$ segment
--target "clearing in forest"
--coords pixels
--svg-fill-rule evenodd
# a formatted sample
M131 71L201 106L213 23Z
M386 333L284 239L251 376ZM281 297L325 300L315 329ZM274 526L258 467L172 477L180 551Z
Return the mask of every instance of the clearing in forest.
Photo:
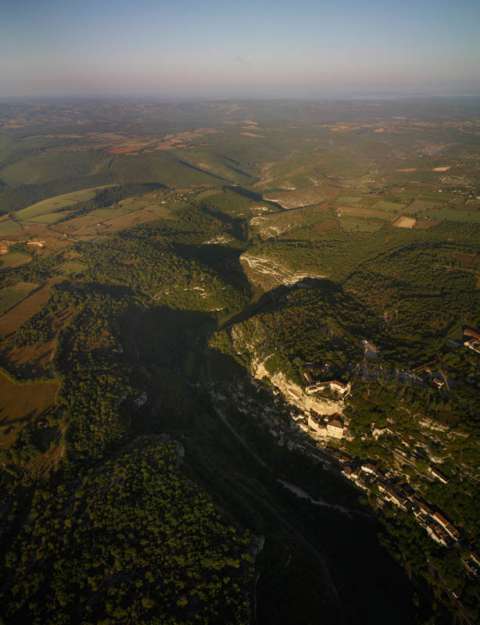
M1 370L0 372L0 447L4 448L10 446L16 438L18 432L26 422L38 417L54 405L59 385L59 380L31 382L17 382Z
M19 302L25 298L39 285L27 282L19 282L13 286L5 287L0 290L0 314L4 313L15 306Z
M54 281L50 281L27 297L0 317L0 336L5 336L13 332L34 315L42 309L49 299L51 286L54 284ZM37 285L31 285L30 290L31 291Z
M399 217L393 222L393 226L398 228L402 228L411 229L415 227L417 221L416 218L412 217L404 216L403 215Z

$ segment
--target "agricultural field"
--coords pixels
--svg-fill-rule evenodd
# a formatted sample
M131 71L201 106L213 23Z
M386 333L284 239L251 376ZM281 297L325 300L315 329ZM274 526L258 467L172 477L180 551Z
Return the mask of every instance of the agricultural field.
M12 292L15 294L15 301L9 306L2 311L3 313L0 317L0 335L5 336L13 332L35 314L40 311L47 302L50 296L50 284L47 283L39 288L37 284L23 283L20 282L13 287L5 287L5 291Z
M31 261L31 256L28 254L21 251L11 251L6 254L0 256L0 269L4 267L9 268L15 268L26 264Z
M18 234L22 230L22 226L17 222L7 217L2 217L0 220L0 237L8 237L12 235Z
M370 218L360 217L356 215L342 215L340 221L342 229L348 232L375 232L383 227L384 223L384 219L372 217Z
M4 313L15 306L20 301L26 298L38 285L24 282L20 282L11 287L5 287L0 290L0 314Z
M40 418L52 408L54 407L59 386L59 381L45 381L26 383L16 381L3 371L0 371L0 427L1 431L0 442L0 449L8 449L13 446L19 434L26 425Z
M97 188L87 189L57 196L38 202L15 213L15 216L22 221L34 220L39 217L58 212L73 206L81 202L85 202L94 198L97 192L106 187L99 187Z

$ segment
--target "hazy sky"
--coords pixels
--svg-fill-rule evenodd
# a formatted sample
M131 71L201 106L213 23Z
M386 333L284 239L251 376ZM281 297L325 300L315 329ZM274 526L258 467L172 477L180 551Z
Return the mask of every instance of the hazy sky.
M0 0L0 96L23 95L85 95L106 94L220 97L245 96L317 97L327 95L389 93L480 93L480 0L256 0Z

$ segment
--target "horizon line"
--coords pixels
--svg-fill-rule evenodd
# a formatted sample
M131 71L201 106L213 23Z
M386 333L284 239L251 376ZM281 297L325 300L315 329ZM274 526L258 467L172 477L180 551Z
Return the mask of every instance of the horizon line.
M289 102L315 102L338 101L356 101L375 100L379 101L412 100L435 100L480 98L480 91L475 92L449 93L423 93L419 92L405 93L364 93L289 96L271 95L250 95L228 96L173 95L117 93L118 94L100 93L25 95L0 95L0 103L16 101L47 101L96 100L100 101L117 100L147 100L159 102L200 102L204 103L213 102L256 102L266 101Z

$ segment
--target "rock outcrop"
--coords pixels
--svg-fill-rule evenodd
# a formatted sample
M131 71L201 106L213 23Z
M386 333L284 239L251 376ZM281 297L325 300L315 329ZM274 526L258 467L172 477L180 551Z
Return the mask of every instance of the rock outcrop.
M251 283L265 290L270 290L279 286L292 286L306 279L322 279L326 276L309 272L303 272L293 271L277 262L267 258L251 255L246 253L241 255L240 260L247 276Z

